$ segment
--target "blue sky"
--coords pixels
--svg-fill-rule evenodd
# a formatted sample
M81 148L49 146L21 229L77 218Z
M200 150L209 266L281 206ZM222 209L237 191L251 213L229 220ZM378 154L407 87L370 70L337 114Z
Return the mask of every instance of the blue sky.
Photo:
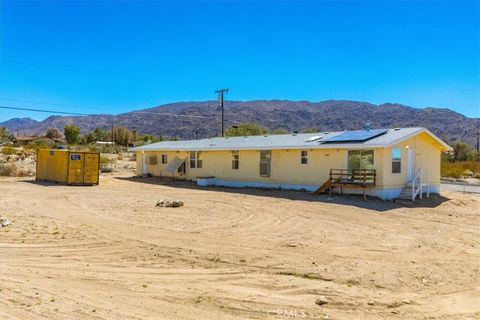
M480 6L478 1L460 2L413 1L337 2L257 2L253 1L193 2L90 2L16 2L0 1L0 105L41 108L87 113L117 113L171 102L215 99L214 90L221 87L231 88L227 100L282 99L319 101L330 99L349 99L376 103L395 102L418 107L447 107L471 117L480 117ZM41 119L49 115L30 112L0 110L0 122L19 115Z

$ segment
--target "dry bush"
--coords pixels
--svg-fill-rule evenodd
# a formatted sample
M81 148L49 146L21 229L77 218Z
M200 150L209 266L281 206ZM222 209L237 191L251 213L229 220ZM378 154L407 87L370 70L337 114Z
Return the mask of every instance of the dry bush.
M34 172L32 170L28 169L22 169L18 170L18 171L16 175L18 177L29 177L34 175Z
M0 163L0 176L15 176L17 173L17 168L15 164L11 163L5 163L7 164Z
M14 147L10 146L5 146L1 149L1 153L2 153L6 155L12 155L17 153L16 149Z
M445 177L460 178L465 176L467 171L471 171L473 177L480 177L480 161L466 161L456 162L452 163L447 161L442 161L441 168L441 176Z

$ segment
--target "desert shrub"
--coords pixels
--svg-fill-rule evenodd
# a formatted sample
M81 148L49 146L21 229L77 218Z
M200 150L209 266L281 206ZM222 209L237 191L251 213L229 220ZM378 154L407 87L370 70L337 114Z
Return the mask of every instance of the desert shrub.
M5 146L1 149L1 153L2 153L6 155L12 155L17 153L16 149L14 147L10 146Z
M15 176L17 173L17 168L15 164L9 163L6 164L0 163L0 176Z
M18 171L16 175L18 177L26 177L33 176L34 174L34 172L29 169L22 169L18 170Z
M45 142L39 141L37 142L31 142L24 146L24 149L29 150L45 149L49 149L53 146Z
M102 151L102 147L94 144L90 144L92 145L88 145L88 148L90 152L100 152Z
M452 163L448 161L442 161L441 168L441 176L445 177L460 178L468 174L474 177L480 177L480 161L460 161Z
M105 156L101 156L100 159L100 164L103 165L111 164L113 161L113 160Z

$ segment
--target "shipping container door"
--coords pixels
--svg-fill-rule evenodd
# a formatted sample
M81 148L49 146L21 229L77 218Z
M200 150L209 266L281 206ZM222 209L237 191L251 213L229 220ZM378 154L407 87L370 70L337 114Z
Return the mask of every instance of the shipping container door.
M87 184L98 184L99 166L99 155L97 154L87 154L89 153L85 154L85 158L84 183Z
M84 182L84 154L78 153L70 153L69 158L69 166L68 173L69 171L68 183L71 184L83 184Z

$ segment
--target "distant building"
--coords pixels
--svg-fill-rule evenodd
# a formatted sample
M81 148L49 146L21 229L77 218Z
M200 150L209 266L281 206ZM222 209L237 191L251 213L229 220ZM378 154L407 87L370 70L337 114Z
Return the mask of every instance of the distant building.
M27 145L30 143L46 144L53 145L57 143L62 143L65 141L61 139L54 139L42 136L17 136L19 137L14 137L13 142L15 146L22 146Z
M423 193L439 193L440 185L440 170L441 152L451 150L448 145L425 128L368 129L363 130L298 134L216 138L185 141L164 141L129 149L137 153L137 174L144 175L174 177L197 181L198 185L211 185L233 187L254 187L292 189L322 192L335 190L344 193L358 193L388 199L400 197L410 199L421 197Z
M95 144L103 146L110 145L115 145L115 143L110 141L96 141Z

